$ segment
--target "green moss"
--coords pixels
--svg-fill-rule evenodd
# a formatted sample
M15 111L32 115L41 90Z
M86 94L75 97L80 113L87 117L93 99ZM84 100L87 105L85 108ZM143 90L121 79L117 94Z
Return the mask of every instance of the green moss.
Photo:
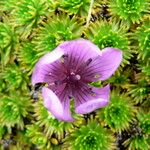
M67 40L75 39L80 37L82 32L82 24L83 22L77 18L74 17L70 19L70 17L66 14L59 14L61 15L53 16L53 17L51 20L50 18L48 22L44 24L44 27L42 27L34 41L34 42L37 46L36 47L39 52L39 57L44 54L52 50L58 45L63 42Z
M112 15L117 16L121 19L125 20L125 21L130 23L133 22L133 23L138 22L139 24L139 22L144 15L144 14L148 13L149 9L149 4L148 0L111 0L109 4L110 10L112 14Z
M108 82L112 84L110 85L114 85L114 87L124 88L122 89L128 88L130 80L129 79L129 78L132 74L132 70L131 70L128 68L124 69L124 68L120 70L117 70L114 75L110 78L108 80L110 81Z
M0 126L0 139L1 141L2 137L4 134L6 130L6 128L2 126Z
M1 75L3 80L5 81L5 86L8 87L4 90L9 91L11 89L15 90L14 89L26 90L28 89L27 85L28 81L28 76L26 75L26 71L23 70L18 66L14 64L13 64L6 66L6 67L2 73Z
M13 26L9 23L8 24L8 20L6 20L10 18L6 18L4 22L2 22L4 23L0 22L0 56L2 65L4 66L14 58L12 57L16 57L15 56L13 53L15 49L15 45L17 42L17 37Z
M55 135L58 139L62 139L64 136L64 132L66 132L66 133L72 130L73 130L73 123L67 122L58 121L55 117L53 117L51 113L45 108L41 101L39 101L39 102L35 104L35 116L37 120L37 123L40 127L44 127L44 132L45 132L47 136L52 136L54 133Z
M150 147L149 143L148 143L150 139L150 137L144 136L134 135L126 141L124 143L128 148L130 150L137 150L135 149L140 150L148 150Z
M114 140L112 134L97 123L98 122L92 121L94 122L89 122L87 125L83 126L78 129L77 129L68 137L67 142L71 143L70 144L70 148L73 150L79 149L82 150L91 150L89 149L98 150L107 150L111 149L113 150L115 147L113 141L114 143Z
M10 128L15 126L16 125L18 126L16 127L23 129L24 125L23 118L27 116L29 111L30 111L30 106L31 104L28 97L24 94L24 96L17 92L13 91L12 90L12 94L9 96L5 96L5 95L1 98L0 105L0 122L2 126L6 126L10 131Z
M42 128L40 128L37 124L34 124L30 125L25 126L27 127L26 132L25 134L28 139L29 137L29 140L32 144L37 145L35 146L39 149L51 150L50 149L54 150L53 149L59 150L62 148L60 148L61 146L56 144L56 142L54 142L54 138L48 137L43 133L45 132L42 132Z
M133 36L137 41L138 47L137 47L139 55L138 53L138 59L142 59L140 60L147 62L145 61L149 61L150 63L150 27L149 29L150 25L150 20L145 20L147 21L143 22L143 25L137 28L137 29L133 35Z
M50 142L44 134L44 133L41 132L41 130L38 125L34 124L33 125L29 125L27 126L26 135L29 139L30 137L30 142L36 145L38 145L36 146L40 149L47 149L45 150L50 149L51 145L51 144Z
M98 21L94 23L91 23L89 27L85 32L86 37L92 41L97 45L98 45L100 49L105 49L103 48L110 47L117 48L123 51L123 58L124 58L122 63L123 67L125 64L129 64L129 60L131 57L132 56L129 45L129 41L127 33L127 27L122 24L117 23L113 22L109 22L109 23L105 21Z
M12 14L14 16L13 18L14 26L17 26L17 29L19 34L23 40L27 38L31 33L33 29L38 27L43 21L44 19L48 17L49 11L54 11L52 10L54 9L50 10L52 8L51 5L50 1L44 0L22 0L18 2L17 2L14 10Z
M0 0L0 149L21 150L39 149L40 150L85 150L110 150L117 149L140 150L150 150L150 117L149 113L150 103L150 44L150 20L149 16L150 8L150 4L149 0L95 0L92 9L92 14L90 18L90 24L86 26L86 19L88 15L91 0ZM71 40L80 38L88 39L97 45L101 50L107 47L119 48L123 53L123 60L119 68L112 77L105 81L93 82L89 84L96 87L101 87L107 84L111 85L110 103L106 107L85 115L76 114L74 100L71 100L71 113L76 120L73 122L66 122L57 120L44 106L41 100L41 85L38 89L38 85L34 87L31 86L31 77L35 63L45 54L54 50L57 46L65 41Z
M139 113L137 117L138 117L139 123L140 128L142 129L143 133L148 134L150 137L150 113L146 113L142 112L144 113Z
M34 66L38 59L37 54L38 56L38 53L36 49L35 50L36 45L28 41L26 43L25 41L22 45L22 47L21 45L18 52L18 56L20 63L21 61L21 68L24 70L29 71L29 74L31 74L31 72Z
M143 78L139 79L137 83L135 84L130 84L128 89L128 93L132 95L130 96L133 97L134 101L136 104L141 103L142 103L144 99L146 99L148 96L148 92L149 94L150 88L148 82L146 79L141 79ZM139 76L141 77L144 75L140 76L142 75Z
M2 11L6 11L10 13L11 11L15 9L15 5L17 1L18 0L12 0L14 1L10 0L1 0L0 3L1 9Z
M15 11L16 23L23 25L31 25L35 26L42 21L41 18L42 16L46 16L47 7L46 5L46 1L44 0L45 1L37 0L24 0L19 2L18 2L16 6L18 8L14 9L17 11Z
M60 4L61 8L65 9L63 10L71 14L76 14L80 16L85 17L88 15L88 12L90 4L90 0L59 0L60 2Z
M129 129L130 123L134 120L135 108L134 108L132 103L129 97L125 96L127 95L120 94L117 92L112 92L111 95L110 100L110 104L104 108L98 113L99 119L104 121L108 126L112 128L112 130L116 131L120 131L119 132L123 130Z

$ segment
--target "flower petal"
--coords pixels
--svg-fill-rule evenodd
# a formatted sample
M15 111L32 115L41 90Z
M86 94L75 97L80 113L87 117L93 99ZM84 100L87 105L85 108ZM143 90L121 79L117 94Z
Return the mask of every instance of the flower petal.
M110 48L106 48L102 50L102 55L100 61L101 59L100 63L104 64L103 65L101 69L101 75L100 80L105 80L109 78L116 70L119 66L122 60L122 51L118 49Z
M102 55L95 58L90 65L85 68L82 72L82 74L81 74L83 78L89 80L87 79L92 79L92 81L105 80L109 78L115 71L119 66L122 60L122 51L118 49L110 48L106 48L102 50Z
M80 56L82 58L83 55L85 59L89 59L91 57L95 57L99 55L100 56L102 54L99 48L97 47L99 46L97 46L90 41L89 40L81 39L76 39L78 40L67 41L59 45L58 47L62 49L62 51L63 49L65 53L69 53L69 54L73 53L73 56Z
M80 105L79 103L77 104L75 109L76 113L82 114L86 114L91 112L97 109L105 106L109 103L109 100L110 86L108 85L102 88L95 88L95 86L92 90L95 94L96 92L96 95L98 94L98 96L94 96L93 97L89 96L89 99L85 101L84 100L80 100L84 97L84 94L83 94L81 99L78 101L80 101Z
M49 73L50 69L50 65L61 58L64 53L61 49L57 48L55 50L45 55L39 60L34 69L32 76L32 83L33 87L36 83L42 83L47 81L45 77L45 75Z
M42 88L42 93L44 100L44 106L58 119L64 121L74 121L74 120L71 115L70 108L70 103L69 99L65 99L64 101L64 99L60 101L60 100L56 94L51 90L45 87Z
M83 66L83 69L85 65L84 63L88 61L91 58L93 58L101 55L102 54L99 48L91 42L87 40L81 39L77 39L79 40L74 40L65 42L61 44L53 51L47 54L40 59L36 65L33 72L32 77L32 84L33 86L38 83L48 82L49 78L50 77L45 76L50 73L51 64L55 62L60 59L63 55L69 55L69 60L68 58L66 67L69 68L75 69L79 68L81 71L80 66L82 62ZM60 67L58 70L57 68L57 72L62 70ZM58 64L56 65L54 65L58 68ZM57 73L62 75L61 73Z

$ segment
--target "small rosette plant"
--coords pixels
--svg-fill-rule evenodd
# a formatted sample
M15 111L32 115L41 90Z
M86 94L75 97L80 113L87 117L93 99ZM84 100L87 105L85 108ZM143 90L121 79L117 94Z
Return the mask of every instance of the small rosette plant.
M111 132L108 130L102 127L98 122L94 121L89 121L87 125L83 126L71 133L71 135L66 138L68 143L69 143L69 148L73 150L79 149L82 150L111 150L109 149L113 150L115 149L115 145L114 143L115 141Z

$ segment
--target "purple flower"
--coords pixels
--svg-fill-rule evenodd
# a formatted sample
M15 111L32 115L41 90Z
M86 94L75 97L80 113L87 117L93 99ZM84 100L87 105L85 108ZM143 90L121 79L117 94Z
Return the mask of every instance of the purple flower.
M120 50L112 48L106 48L101 51L98 47L89 41L83 39L74 40L65 42L61 44L53 51L49 53L42 57L36 65L33 72L32 77L32 82L33 86L38 83L47 83L48 86L42 88L42 93L44 100L44 105L57 119L65 121L73 121L73 119L70 110L70 100L73 98L75 102L75 112L79 114L86 114L91 112L99 108L106 106L109 102L109 98L110 86L108 85L102 88L99 88L91 86L90 85L91 82L95 82L99 80L105 80L109 78L113 74L120 64L122 59L122 53Z

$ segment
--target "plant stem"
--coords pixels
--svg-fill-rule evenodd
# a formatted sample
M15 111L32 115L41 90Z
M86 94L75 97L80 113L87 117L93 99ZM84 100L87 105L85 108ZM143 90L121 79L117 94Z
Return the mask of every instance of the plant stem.
M94 0L91 0L90 5L89 11L88 14L86 23L86 27L88 27L90 21L92 9L94 2Z

